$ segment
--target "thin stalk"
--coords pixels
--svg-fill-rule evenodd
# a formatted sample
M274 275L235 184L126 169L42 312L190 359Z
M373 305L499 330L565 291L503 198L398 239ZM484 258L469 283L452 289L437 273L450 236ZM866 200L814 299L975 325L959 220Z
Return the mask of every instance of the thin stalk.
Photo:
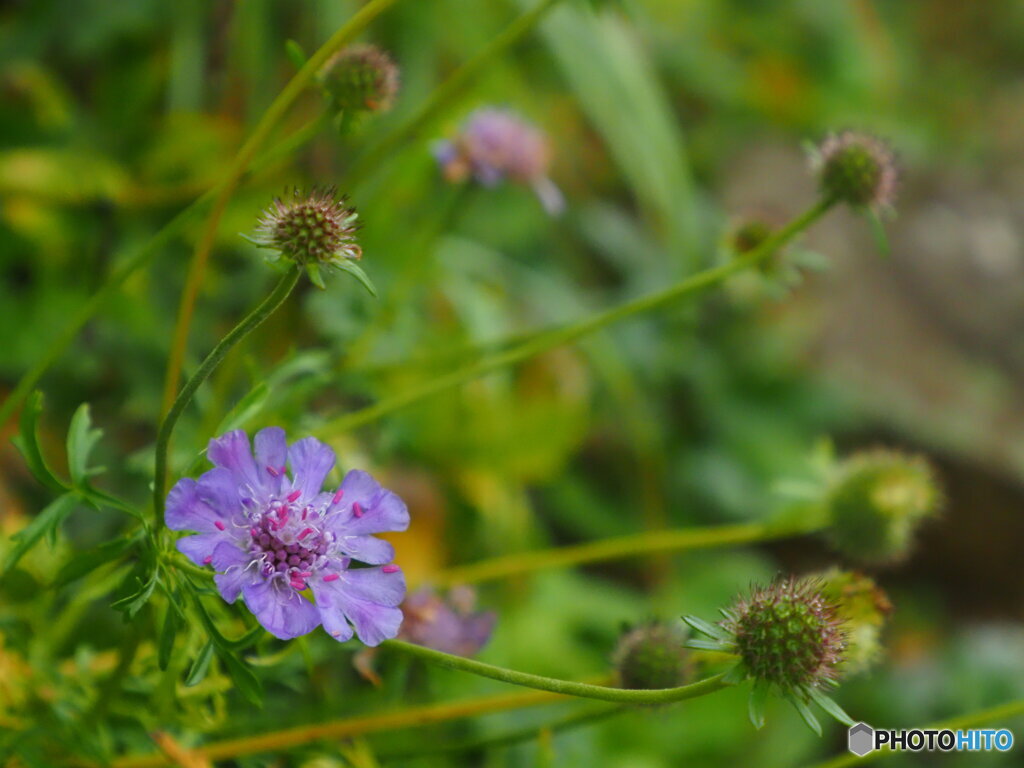
M56 338L44 346L43 354L22 376L13 390L0 407L0 426L4 425L35 387L49 368L63 355L87 322L93 318L107 301L132 275L145 266L177 236L187 223L214 199L222 186L218 185L205 193L171 219L155 235L108 275L98 290L78 310ZM306 124L262 155L252 165L252 173L261 170L280 158L289 154L308 141L322 128L324 121L323 117Z
M218 191L202 235L191 260L180 302L177 321L170 350L165 381L163 411L167 412L172 406L182 367L194 307L219 225L228 203L243 175L259 149L293 103L306 88L319 70L333 54L363 31L370 22L393 5L398 0L371 0L356 13L322 45L287 84L264 113L249 138L237 153Z
M820 528L819 524L798 523L783 526L770 524L750 523L742 524L644 532L580 544L537 551L510 554L448 569L430 578L431 583L442 586L490 581L538 570L563 567L652 553L714 548L768 541L811 532Z
M167 456L171 436L178 419L200 385L208 378L231 348L257 327L283 303L294 288L301 273L301 268L294 264L277 284L271 294L225 336L221 340L203 361L197 370L181 390L161 424L156 444L153 502L158 530L163 524L164 500L167 476Z
M669 287L638 298L527 341L520 345L424 383L405 392L363 409L332 419L315 431L318 436L333 436L374 421L391 413L467 382L583 337L623 320L661 307L716 285L733 275L755 265L768 258L832 207L835 201L823 199L768 238L757 247L727 263L695 274Z
M395 157L400 147L415 139L430 126L431 122L451 104L489 63L503 54L530 33L559 0L541 0L532 9L521 15L475 55L459 67L433 91L428 99L410 118L368 150L358 157L348 174L348 180L350 187L359 183L371 169L376 169L386 161Z
M921 726L919 730L958 730L975 728L996 721L1000 721L1019 716L1024 715L1024 698L1000 705ZM896 753L887 747L870 752L861 758L851 753L817 764L812 768L845 768L849 766L860 765L869 761L876 760Z
M380 645L436 665L512 684L560 694L624 704L666 704L707 695L730 686L723 679L724 675L717 675L685 686L653 690L625 689L558 679L517 671L454 655L399 640L388 640Z
M213 761L225 760L265 752L275 752L326 739L336 740L371 733L426 725L458 719L552 703L564 699L562 695L541 691L526 691L408 708L395 712L389 712L296 727L218 742L191 750L194 755ZM167 758L160 754L124 756L111 762L112 768L152 768L169 764Z

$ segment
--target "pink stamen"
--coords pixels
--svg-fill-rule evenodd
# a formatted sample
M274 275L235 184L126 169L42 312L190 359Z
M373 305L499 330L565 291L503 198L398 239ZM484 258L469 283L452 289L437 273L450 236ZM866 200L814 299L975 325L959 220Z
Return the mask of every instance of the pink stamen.
M386 565L382 567L382 572L388 574L394 573L400 571L400 567L396 565L390 564L392 565Z
M287 496L286 499L289 503L296 501L301 495L301 490L295 490Z
M301 540L310 534L314 532L314 529L307 527L301 531L297 537L297 540Z
M339 579L341 575L334 573L324 576L323 581L326 582L331 582Z
M360 518L363 516L364 512L361 506L358 502L354 502L352 508L353 513L355 517Z
M203 562L206 566L212 563L212 556L206 556L208 557L204 558Z
M308 506L307 508L304 508L302 513L301 518L304 522L306 520L309 510Z
M293 580L289 583L292 587L300 591L304 590L306 588L306 584L300 580Z
M218 520L214 523L217 529L221 531L224 531L226 527L222 521Z
M334 495L332 502L332 504L338 504L342 499L344 495L344 490L341 488L339 488Z
M305 572L301 572L297 574L298 577L302 579L307 579L311 577L312 573L307 571Z
M251 535L254 537L259 537L260 533L258 528L254 526L250 530Z
M286 467L287 466L283 465L278 469L278 471L280 475L284 475L286 471Z
M268 465L266 468L267 472L273 477L279 477L280 475L279 471L273 467Z

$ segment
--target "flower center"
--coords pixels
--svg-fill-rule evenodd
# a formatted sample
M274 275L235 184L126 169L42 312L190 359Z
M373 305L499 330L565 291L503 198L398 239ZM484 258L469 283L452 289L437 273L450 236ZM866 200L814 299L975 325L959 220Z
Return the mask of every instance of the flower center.
M306 587L305 582L322 563L332 539L331 534L321 531L322 516L307 506L300 507L291 503L273 502L269 509L255 520L250 529L251 538L250 553L262 562L262 569L265 576L283 574L292 586L300 590Z

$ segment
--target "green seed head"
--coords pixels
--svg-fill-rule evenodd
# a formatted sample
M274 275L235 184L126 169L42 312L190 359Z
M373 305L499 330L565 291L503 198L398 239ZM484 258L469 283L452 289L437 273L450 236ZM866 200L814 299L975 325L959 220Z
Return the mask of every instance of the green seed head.
M344 198L335 200L335 190L330 188L321 190L314 189L307 196L295 191L291 200L287 202L278 199L264 212L252 241L276 252L279 256L303 265L336 265L341 262L361 258L361 250L355 239L357 213L346 206Z
M841 553L858 562L869 564L883 564L901 560L909 553L915 531L922 520L937 514L941 506L941 494L930 466L923 458L885 450L875 450L855 455L840 465L826 500L831 520L830 535L833 546Z
M630 689L663 689L684 685L689 675L689 654L683 645L685 637L682 631L666 624L650 623L633 629L622 636L615 653L614 660L619 686Z
M824 195L857 208L890 209L894 203L898 179L898 174L893 155L885 143L873 136L849 131L845 131L826 138L819 147L816 158L821 189Z
M321 85L329 95L336 109L342 112L372 112L387 111L392 105L399 88L399 69L388 54L376 46L365 44L352 46L337 53L325 64L319 75Z
M724 626L735 637L735 647L749 676L756 681L775 685L785 694L799 694L834 679L844 651L844 638L839 626L834 605L824 598L813 581L790 578L774 582L770 587L755 590L750 598L741 602L731 611Z

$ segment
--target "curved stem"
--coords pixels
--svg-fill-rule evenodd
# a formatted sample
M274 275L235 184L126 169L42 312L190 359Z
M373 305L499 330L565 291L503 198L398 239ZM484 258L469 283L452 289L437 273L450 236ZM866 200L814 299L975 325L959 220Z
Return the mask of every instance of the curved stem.
M396 156L400 147L415 138L428 127L437 116L458 97L487 64L523 39L560 0L540 0L534 7L517 18L481 50L459 67L434 90L412 117L359 156L348 174L349 186L357 185L370 169L376 169L384 162Z
M194 755L212 761L224 760L263 752L280 751L323 739L340 739L364 734L425 725L492 713L542 705L564 700L561 695L540 691L527 691L414 707L394 712L389 712L296 727L218 742L191 750ZM115 759L111 764L115 768L153 768L170 763L162 754L144 755L131 755Z
M430 579L431 583L441 586L482 582L543 569L572 566L587 563L629 557L641 554L711 548L768 541L812 532L823 527L817 523L811 524L803 522L783 525L763 524L757 523L652 531L589 542L582 544L529 552L516 553L451 568Z
M370 0L313 55L278 95L264 113L249 138L237 153L219 189L202 235L190 262L185 284L182 294L166 372L163 411L169 411L177 388L194 306L217 231L226 207L242 176L258 150L288 109L310 82L329 57L363 31L370 22L399 0Z
M221 340L208 355L177 396L161 425L156 443L154 486L153 498L157 529L163 525L163 516L167 469L167 455L171 436L178 419L198 388L210 375L230 349L259 325L283 303L295 286L301 273L301 268L294 264L280 280L270 295L226 335Z
M687 685L673 688L649 690L625 689L564 680L516 671L398 640L387 640L381 646L402 652L433 664L512 684L560 694L625 704L666 704L706 695L730 686L723 679L724 675L718 675Z
M1024 715L1024 698L974 712L958 716L919 727L920 730L954 730L971 729L993 722ZM869 753L862 757L852 754L847 754L818 764L812 768L844 768L864 763L894 754L893 750L886 747Z
M44 374L68 348L88 321L92 319L111 296L135 273L150 262L221 189L220 184L201 196L176 215L149 240L108 275L100 288L78 310L56 338L45 346L42 356L26 371L0 407L0 427L4 424L36 386ZM324 125L325 119L321 117L303 126L259 157L252 165L252 172L260 170L293 151L311 139Z
M768 238L757 247L727 263L695 274L665 289L651 293L527 341L522 344L427 382L406 392L330 421L315 431L318 436L331 436L364 425L400 409L467 382L581 338L627 318L656 309L716 285L735 274L764 261L824 214L834 204L833 200L823 199Z

